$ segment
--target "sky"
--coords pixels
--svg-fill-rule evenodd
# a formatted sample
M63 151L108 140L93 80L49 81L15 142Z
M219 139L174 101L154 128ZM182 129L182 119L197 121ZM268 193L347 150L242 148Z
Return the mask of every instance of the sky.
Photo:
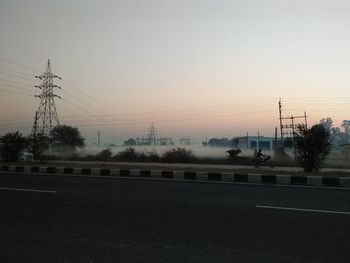
M159 136L178 138L190 137L200 141L214 137L229 137L251 135L273 136L275 129L279 124L278 102L281 97L283 117L308 115L308 123L313 124L326 117L331 117L337 127L343 120L350 119L350 1L264 0L225 1L215 0L152 0L96 1L82 0L68 1L0 0L0 134L18 129L24 134L30 133L35 112L40 100L32 95L40 94L35 85L41 84L33 76L42 74L50 58L53 73L62 77L54 83L62 87L57 93L62 99L55 100L60 123L78 127L89 143L97 142L97 131L101 132L102 142L120 144L129 137L146 136L148 128L153 122Z

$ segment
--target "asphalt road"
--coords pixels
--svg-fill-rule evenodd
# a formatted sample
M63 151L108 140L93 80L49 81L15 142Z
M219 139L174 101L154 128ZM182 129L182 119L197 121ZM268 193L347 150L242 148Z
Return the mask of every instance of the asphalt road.
M235 184L163 181L135 179L123 179L12 174L0 174L0 262L178 262L299 262L350 262L350 189L266 186L258 186Z

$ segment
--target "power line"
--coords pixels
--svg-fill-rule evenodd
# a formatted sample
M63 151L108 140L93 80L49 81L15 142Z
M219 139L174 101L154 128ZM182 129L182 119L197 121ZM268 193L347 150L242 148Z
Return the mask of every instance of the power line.
M38 70L34 68L14 61L6 58L0 57L0 59L13 64L26 68L32 70L36 70L34 71ZM81 100L81 98L77 98L77 97L70 93L66 90L64 91L68 93L73 97L74 97L80 102L81 102L86 105L93 109L98 111L106 115L106 113L95 107L90 104L85 102L86 101ZM73 85L69 83L71 82L65 81L67 83L71 86ZM17 71L6 69L7 70L14 72L16 72ZM117 120L117 121L120 121L115 118L116 117L112 117L112 118ZM91 98L90 96L85 93L87 96ZM126 121L125 123L127 124Z
M106 116L107 116L112 119L117 120L115 121L122 123L120 124L133 125L129 123L112 116L109 116L109 114L94 106L80 99L84 104L89 106ZM89 98L95 103L97 103L106 107L106 104L104 104L100 102L93 98L89 95L80 89L79 89L76 87L75 87L67 81L64 81L67 83L73 88L80 91L82 93Z
M7 61L5 62L11 63L18 66L29 69L34 72L36 72L39 70L30 66L25 65L21 63L16 62L7 58L1 57L0 56L0 60Z
M31 74L25 73L15 70L3 67L0 67L0 70L3 70L13 73L20 75L27 76L33 78L34 76L34 74Z
M207 114L211 113L213 114L217 113L238 112L252 111L251 106L258 107L258 111L267 109L273 111L273 108L271 104L265 106L265 108L260 106L264 104L250 104L238 106L234 104L230 104L228 105L223 105L226 107L218 106L213 106L206 108L213 108L209 110L205 110L205 108L201 108L190 110L192 109L187 109L182 111L158 112L150 112L119 114L119 115L127 117L134 116L145 116L151 118L173 118L173 116L177 117L182 116L188 116L186 115L192 116L195 114ZM94 115L94 117L98 117L102 118L104 115ZM112 117L114 115L108 115L108 118ZM85 117L87 116L80 116ZM75 117L81 117L77 116Z
M10 87L14 89L16 89L28 91L35 92L35 91L30 89L24 88L10 84L2 84L0 81L0 87L6 88Z
M160 123L173 122L192 121L204 119L215 119L227 117L236 116L242 116L245 114L239 113L227 113L229 114L224 114L205 116L197 116L191 117L177 118L167 119L155 120ZM110 126L115 125L117 124L112 122L98 123L94 123L90 122L92 123L79 123L80 126L91 126L95 125L106 126ZM267 111L256 111L246 112L245 115L254 114L255 116L260 113L274 112L269 110ZM138 124L142 124L149 123L149 121L144 120L146 121L134 121L133 123L134 125Z
M79 102L82 103L90 108L91 108L101 113L108 118L110 118L127 125L132 125L133 122L126 122L120 119L110 115L98 108L84 101L80 98L78 98L72 94L68 92L66 91L68 90L63 90L68 93L73 97ZM68 81L65 80L65 82L69 84L72 87L78 90L93 101L98 103L104 106L105 107L106 105L97 101L97 100L93 98L87 94L83 91L74 86ZM25 65L12 61L10 62L23 66L25 66ZM171 114L179 115L179 112L175 112ZM162 113L157 113L160 115L165 115ZM189 112L189 114L194 114L191 112ZM7 59L6 59L6 61L11 61ZM33 68L31 67L30 67L26 66L28 68ZM80 106L79 108L81 109ZM91 114L90 112L89 114ZM183 114L185 114L184 112Z
M13 85L19 86L23 86L32 87L32 85L25 83L11 80L5 79L0 78L0 81L3 82L9 83Z
M28 94L15 91L11 90L8 90L0 89L0 92L9 93L15 94L28 96L33 97L33 95Z
M27 77L22 76L11 73L5 72L0 69L0 74L5 75L12 77L19 78L29 81L31 81L33 80Z

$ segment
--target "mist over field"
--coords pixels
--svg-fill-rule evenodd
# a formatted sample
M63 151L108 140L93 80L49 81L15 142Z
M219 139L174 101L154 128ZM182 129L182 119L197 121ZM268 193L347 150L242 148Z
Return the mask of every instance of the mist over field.
M225 152L233 147L216 147L197 145L191 145L183 146L185 145L177 146L141 146L116 146L112 147L100 146L87 146L84 148L78 150L78 154L83 156L90 154L96 154L107 148L111 150L114 155L128 148L134 148L137 152L144 153L155 151L160 155L164 154L166 152L176 148L184 148L193 152L197 157L202 158L225 158L229 155ZM253 157L254 150L247 150L243 149L239 156L244 157ZM273 151L264 151L264 153L272 155Z

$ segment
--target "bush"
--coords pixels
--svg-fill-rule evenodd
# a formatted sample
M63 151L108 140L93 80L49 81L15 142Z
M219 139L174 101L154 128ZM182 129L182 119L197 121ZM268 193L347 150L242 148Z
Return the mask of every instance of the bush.
M39 133L28 136L27 140L28 144L28 150L33 154L34 160L44 161L44 160L46 157L44 153L49 149L50 142L50 138L46 136L42 133Z
M84 144L85 139L82 136L78 128L73 127L65 125L59 125L55 127L54 127L51 132L52 140L52 150L53 150L60 154L65 155L72 155L76 153L76 149L77 147L81 148L84 147L85 143Z
M135 149L130 147L130 148L125 149L125 150L118 153L114 156L114 160L115 159L119 161L137 161L138 159L138 155L135 150Z
M160 157L156 151L154 150L153 150L147 153L147 160L151 162L159 162L161 158Z
M158 162L160 161L160 157L156 151L156 150L152 149L154 150L149 151L145 151L137 154L137 160L141 162Z
M326 159L330 152L331 148L330 139L330 135L328 131L324 127L321 123L320 125L315 125L310 129L304 128L306 127L300 125L294 138L295 142L296 154L297 160L305 172L317 172Z
M107 148L96 154L96 160L103 161L107 161L112 159L112 151L108 148Z
M162 161L166 162L175 163L189 163L194 162L198 159L196 157L191 150L188 150L184 148L177 148L173 149L164 153L162 157Z
M15 132L10 132L0 137L0 152L1 156L4 161L18 161L20 152L25 149L25 148L27 144L27 140L26 138L22 136L22 134L17 131Z
M126 149L125 150L118 153L113 157L114 160L121 161L130 161L149 162L157 162L161 159L155 150L147 151L145 151L141 153L137 153L134 148L131 147Z

